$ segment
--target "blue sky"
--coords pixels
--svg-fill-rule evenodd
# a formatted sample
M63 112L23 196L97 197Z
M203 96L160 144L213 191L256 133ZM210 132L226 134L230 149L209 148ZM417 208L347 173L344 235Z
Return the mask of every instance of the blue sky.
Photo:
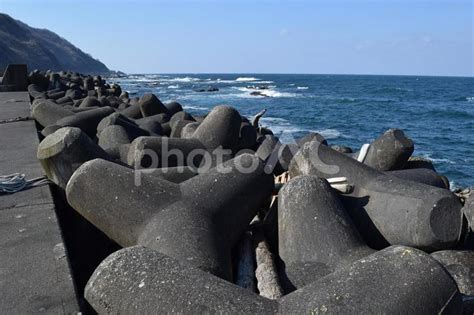
M473 57L473 1L403 1L382 0L362 1L249 1L198 1L132 1L8 0L0 0L0 11L35 27L50 29L106 64L109 68L131 73L298 73L365 74L398 74L474 76Z

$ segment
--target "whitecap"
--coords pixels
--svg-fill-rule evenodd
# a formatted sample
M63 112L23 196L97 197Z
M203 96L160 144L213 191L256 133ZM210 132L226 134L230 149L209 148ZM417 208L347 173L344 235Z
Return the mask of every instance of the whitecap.
M281 123L285 123L290 124L288 120L283 118L273 117L269 116L271 117L263 117L259 120L263 122L273 123L277 122Z
M244 93L239 95L233 94L229 94L226 96L234 96L242 98L262 98L269 97L276 98L297 97L300 95L293 93L283 92L277 91L273 89L275 86L269 86L269 89L259 89L244 87L233 87L231 88L241 91L246 93ZM259 94L252 95L250 94L254 92Z
M472 97L466 97L466 100L469 102L474 102L474 96L470 96Z
M297 89L300 90L305 90L310 89L308 87L304 86L298 86Z
M314 132L321 134L324 138L329 139L335 139L343 136L341 132L336 129L324 129L320 130L315 130Z
M175 82L191 82L200 81L200 79L199 78L187 77L178 77L174 78L165 80L162 81Z
M273 81L256 81L258 82L254 82L254 84L271 84L275 82Z
M430 153L426 153L421 155L422 157L431 161L434 163L444 163L451 164L455 164L457 163L453 161L446 158L433 158Z
M243 82L256 81L260 79L253 77L239 77L234 81L241 82Z
M299 95L295 94L296 93L281 92L273 90L259 90L260 94L267 97L271 97L275 98L282 97L295 97Z
M201 111L207 111L210 109L208 108L199 106L185 105L182 107L185 109L187 109Z
M181 87L178 85L169 85L168 88L171 89L178 89Z

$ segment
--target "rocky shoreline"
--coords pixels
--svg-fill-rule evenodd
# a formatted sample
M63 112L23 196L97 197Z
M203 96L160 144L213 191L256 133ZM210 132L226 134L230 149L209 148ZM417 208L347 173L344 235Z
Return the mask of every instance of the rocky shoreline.
M163 104L156 95L146 94L139 98L132 98L116 84L109 85L99 76L85 76L74 72L34 72L28 76L32 116L41 128L41 140L37 155L48 178L64 191L72 208L123 248L109 256L99 265L86 286L85 298L98 313L214 312L263 313L469 313L473 311L474 281L474 248L472 238L474 203L469 191L457 195L449 190L449 181L437 172L429 160L413 157L414 143L400 130L391 128L374 141L357 150L342 146L331 146L320 134L312 133L287 145L259 122L265 110L248 119L231 106L217 106L204 116L191 115L177 102Z

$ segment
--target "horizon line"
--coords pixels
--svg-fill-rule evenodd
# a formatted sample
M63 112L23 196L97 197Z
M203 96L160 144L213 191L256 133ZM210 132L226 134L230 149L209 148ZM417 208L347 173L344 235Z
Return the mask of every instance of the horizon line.
M440 75L418 74L374 74L352 73L308 73L300 72L302 73L280 72L129 72L129 73L118 70L110 70L113 71L125 73L127 75L166 75L170 74L181 75L189 75L193 74L196 75L209 74L240 75L327 75L338 76L336 75L345 76L396 76L419 77L438 77L461 78L474 78L474 74L470 76L464 75Z

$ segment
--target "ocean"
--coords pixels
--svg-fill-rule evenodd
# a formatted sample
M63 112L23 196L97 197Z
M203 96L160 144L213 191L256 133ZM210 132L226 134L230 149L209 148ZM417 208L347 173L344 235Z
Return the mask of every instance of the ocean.
M262 125L270 128L284 142L290 142L310 131L320 132L331 144L342 144L357 150L363 143L369 143L389 128L401 128L415 143L415 155L428 158L433 161L438 172L448 177L453 188L474 186L474 78L409 76L262 74L136 74L108 80L120 84L123 90L129 91L131 97L141 96L145 93L155 93L162 102L177 101L191 114L205 114L215 105L226 104L235 107L243 115L250 117L266 107L267 111L261 121ZM219 91L209 92L197 92L214 86Z

